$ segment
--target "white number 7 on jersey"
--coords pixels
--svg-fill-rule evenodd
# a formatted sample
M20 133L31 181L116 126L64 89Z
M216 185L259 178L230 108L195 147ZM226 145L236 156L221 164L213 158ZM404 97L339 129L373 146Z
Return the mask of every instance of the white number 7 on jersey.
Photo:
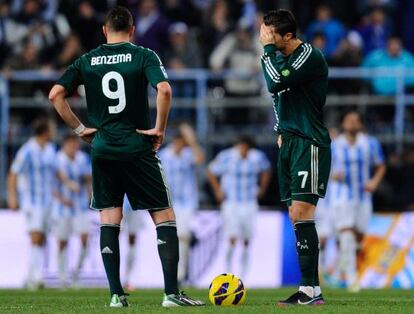
M298 174L298 176L303 176L301 184L301 188L304 189L306 184L306 182L308 175L308 171L299 171Z
M102 90L105 96L111 99L119 99L118 105L114 106L108 106L108 110L110 114L116 114L121 112L125 109L126 105L125 87L123 78L120 73L114 71L110 71L103 76L102 81ZM109 87L109 83L112 79L116 81L117 85L117 89L115 91L111 91Z

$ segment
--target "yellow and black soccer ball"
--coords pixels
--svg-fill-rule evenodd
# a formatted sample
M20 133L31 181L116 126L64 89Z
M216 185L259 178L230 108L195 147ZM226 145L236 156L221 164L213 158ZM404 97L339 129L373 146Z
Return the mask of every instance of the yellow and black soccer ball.
M222 274L214 278L211 283L209 289L209 299L213 305L224 306L240 305L244 302L246 295L246 290L244 286L242 281L236 276L227 272L226 274Z

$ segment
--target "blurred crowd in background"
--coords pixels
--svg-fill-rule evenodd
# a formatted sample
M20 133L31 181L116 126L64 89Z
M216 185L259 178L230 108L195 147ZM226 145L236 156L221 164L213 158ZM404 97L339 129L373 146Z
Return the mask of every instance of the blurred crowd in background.
M134 43L153 49L158 53L169 71L199 68L209 69L217 73L230 69L254 75L248 80L229 80L209 83L209 87L221 86L226 97L259 96L265 94L262 83L255 74L261 77L260 58L262 50L258 40L258 34L263 14L269 10L279 8L290 8L298 20L300 38L311 43L323 51L330 66L341 67L363 67L414 68L414 37L412 33L412 22L414 18L414 1L407 0L251 0L5 0L0 0L0 67L4 76L9 77L14 70L63 70L77 58L105 41L101 28L108 8L118 5L128 6L134 16L136 29ZM414 209L414 198L411 192L414 188L414 150L407 146L402 156L394 153L394 148L391 144L386 151L389 158L389 172L379 194L380 202L384 208ZM395 78L377 77L371 80L330 80L330 94L351 94L366 93L384 96L396 94ZM271 102L264 114L265 118L254 119L260 114L259 110L241 108L215 109L216 119L226 125L235 121L241 125L257 121L266 127L266 132L271 133ZM394 106L383 107L371 106L364 112L368 130L392 133ZM11 85L11 97L35 97L39 91L45 96L49 88L42 83L21 83ZM196 98L194 82L173 82L174 97ZM20 128L33 118L18 121L30 111L13 113L11 128ZM407 107L406 113L407 127L414 126L414 111ZM406 89L410 94L414 89L414 77L407 77L405 84ZM273 204L277 199L276 194L266 203ZM186 115L187 119L194 120L194 115ZM274 158L274 146L269 150ZM19 134L12 130L9 135ZM401 190L405 191L401 198Z

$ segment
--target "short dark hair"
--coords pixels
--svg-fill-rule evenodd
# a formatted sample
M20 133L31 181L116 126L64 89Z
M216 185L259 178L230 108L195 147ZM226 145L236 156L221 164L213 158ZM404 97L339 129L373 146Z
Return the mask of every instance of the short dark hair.
M51 129L51 121L47 118L39 118L35 120L34 120L32 125L33 127L33 131L35 136L39 136L44 134L50 131Z
M111 31L116 32L129 32L131 28L133 25L133 19L132 15L129 10L125 7L121 6L117 6L113 8L107 13L105 20L105 24Z
M292 33L293 37L296 38L297 27L297 23L295 18L292 12L288 10L282 9L274 10L270 11L264 16L263 21L266 26L272 26L276 28L276 32L283 36L288 33Z
M362 124L364 122L361 113L354 109L352 109L344 112L340 118L340 123L342 124L349 115L357 115Z
M236 143L239 144L244 144L250 147L251 148L255 147L256 144L253 138L247 135L242 135L240 136L239 136Z

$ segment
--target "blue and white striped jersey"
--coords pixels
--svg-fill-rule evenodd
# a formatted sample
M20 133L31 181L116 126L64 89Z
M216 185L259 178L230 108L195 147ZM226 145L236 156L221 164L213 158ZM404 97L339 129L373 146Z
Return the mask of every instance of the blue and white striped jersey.
M48 143L42 148L38 143L35 138L31 138L19 149L11 167L11 172L16 174L18 179L18 190L20 206L23 210L38 209L44 210L51 209L53 199L52 194L56 178L55 163L56 152L54 144Z
M344 176L344 180L332 186L331 195L339 202L347 201L372 202L372 193L366 192L364 188L366 183L371 179L373 168L384 163L384 155L379 141L375 138L361 132L357 137L356 143L352 145L347 141L346 137L342 134L335 139L332 143L332 173L342 173Z
M220 177L221 187L225 195L225 200L234 202L257 201L259 177L261 173L270 169L270 164L265 154L261 151L257 149L250 149L246 158L243 160L238 148L234 147L221 151L209 165L209 170L215 175Z
M57 191L62 198L72 202L73 206L68 206L64 204L59 200L55 198L54 207L54 211L55 217L72 216L85 211L89 210L89 194L85 179L86 178L91 176L91 163L88 154L82 151L77 152L74 159L70 159L68 155L62 150L57 153L56 164L56 169L70 180L77 183L80 188L79 194L71 190L58 180L58 184L56 186Z
M175 209L197 209L199 205L198 186L196 171L195 157L191 147L185 147L178 156L174 151L172 146L168 145L165 149L160 150L158 154L162 162L162 164L169 187L173 203Z

